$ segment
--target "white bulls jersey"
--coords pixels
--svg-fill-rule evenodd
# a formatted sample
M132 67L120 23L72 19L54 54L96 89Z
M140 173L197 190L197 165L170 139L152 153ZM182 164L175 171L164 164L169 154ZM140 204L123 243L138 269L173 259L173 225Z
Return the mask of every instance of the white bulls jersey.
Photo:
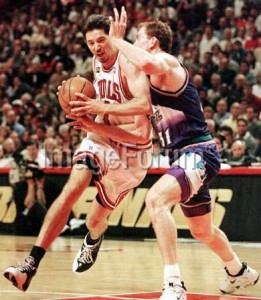
M138 186L142 181L146 175L149 162L149 158L151 154L151 140L144 144L133 144L126 142L116 142L103 135L95 134L88 132L87 137L82 140L81 144L74 154L73 163L84 163L85 158L91 159L95 164L96 169L95 173L96 177L93 178L98 191L97 201L103 206L109 209L114 209L121 201L130 190ZM118 104L128 102L131 98L126 93L122 85L119 63L119 53L113 66L108 70L103 69L102 64L95 59L93 67L95 77L93 82L97 95L100 95L100 100L106 103ZM134 117L128 116L97 115L95 121L98 122L112 125L129 124L134 123Z
M105 103L116 104L124 103L128 101L132 98L129 92L125 90L121 78L121 69L119 65L119 58L121 54L119 52L117 58L114 64L110 69L106 70L96 58L93 63L94 77L93 85L96 91L96 94L100 95L100 99ZM134 116L119 116L105 115L103 116L98 116L96 119L97 122L101 122L112 125L128 124L134 122ZM144 149L150 147L150 142L144 145L138 144L133 145L133 144L122 141L121 144L126 146L133 147L139 149Z

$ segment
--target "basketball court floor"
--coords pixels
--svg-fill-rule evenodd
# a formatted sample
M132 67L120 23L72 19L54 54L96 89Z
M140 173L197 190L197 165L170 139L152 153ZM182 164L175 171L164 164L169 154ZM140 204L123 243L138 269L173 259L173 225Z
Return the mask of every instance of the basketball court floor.
M81 274L74 274L71 269L74 257L82 243L82 238L58 237L45 256L35 277L26 293L22 293L14 287L4 277L0 275L0 300L7 300L110 300L130 300L159 299L162 286L162 260L155 240L119 240L105 238L95 265L89 270ZM224 271L219 259L204 245L191 240L179 240L178 246L179 260L183 279L188 291L187 300L261 300L261 280L253 287L244 289L231 296L221 294L217 288L224 277ZM0 268L2 272L7 266L16 264L23 261L24 257L28 254L34 242L35 237L22 237L2 235L0 239ZM241 259L261 272L261 243L233 243L233 248L239 255Z

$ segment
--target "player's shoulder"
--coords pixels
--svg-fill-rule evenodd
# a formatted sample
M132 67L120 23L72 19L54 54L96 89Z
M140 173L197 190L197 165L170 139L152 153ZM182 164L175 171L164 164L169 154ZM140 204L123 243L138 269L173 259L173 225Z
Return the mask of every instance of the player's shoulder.
M138 67L129 60L126 56L121 53L120 52L119 59L119 65L120 67L123 72L128 74L133 73L140 73L141 71Z
M155 60L163 60L169 64L171 64L173 66L180 66L180 63L177 58L173 55L169 53L165 52L158 52L154 54L153 54L155 58Z

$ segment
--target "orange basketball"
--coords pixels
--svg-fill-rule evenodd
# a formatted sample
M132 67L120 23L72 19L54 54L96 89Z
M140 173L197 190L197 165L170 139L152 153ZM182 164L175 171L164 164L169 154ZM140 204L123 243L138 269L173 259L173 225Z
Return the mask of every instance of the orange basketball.
M76 101L81 98L75 95L75 92L83 93L84 94L90 98L94 98L96 97L96 93L92 83L88 80L82 77L77 76L69 79L65 82L64 82L59 90L58 97L59 104L66 113L69 113L71 108L69 104L70 101Z

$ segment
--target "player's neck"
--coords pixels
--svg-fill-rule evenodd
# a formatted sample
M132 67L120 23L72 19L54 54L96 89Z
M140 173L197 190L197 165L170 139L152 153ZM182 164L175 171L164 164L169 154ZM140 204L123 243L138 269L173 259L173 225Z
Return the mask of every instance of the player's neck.
M118 51L114 51L110 58L107 62L103 63L103 67L104 69L109 70L115 63L118 56L119 51L117 50Z
M151 49L150 53L153 54L163 53L166 51L164 51L159 48L153 48L155 49Z

